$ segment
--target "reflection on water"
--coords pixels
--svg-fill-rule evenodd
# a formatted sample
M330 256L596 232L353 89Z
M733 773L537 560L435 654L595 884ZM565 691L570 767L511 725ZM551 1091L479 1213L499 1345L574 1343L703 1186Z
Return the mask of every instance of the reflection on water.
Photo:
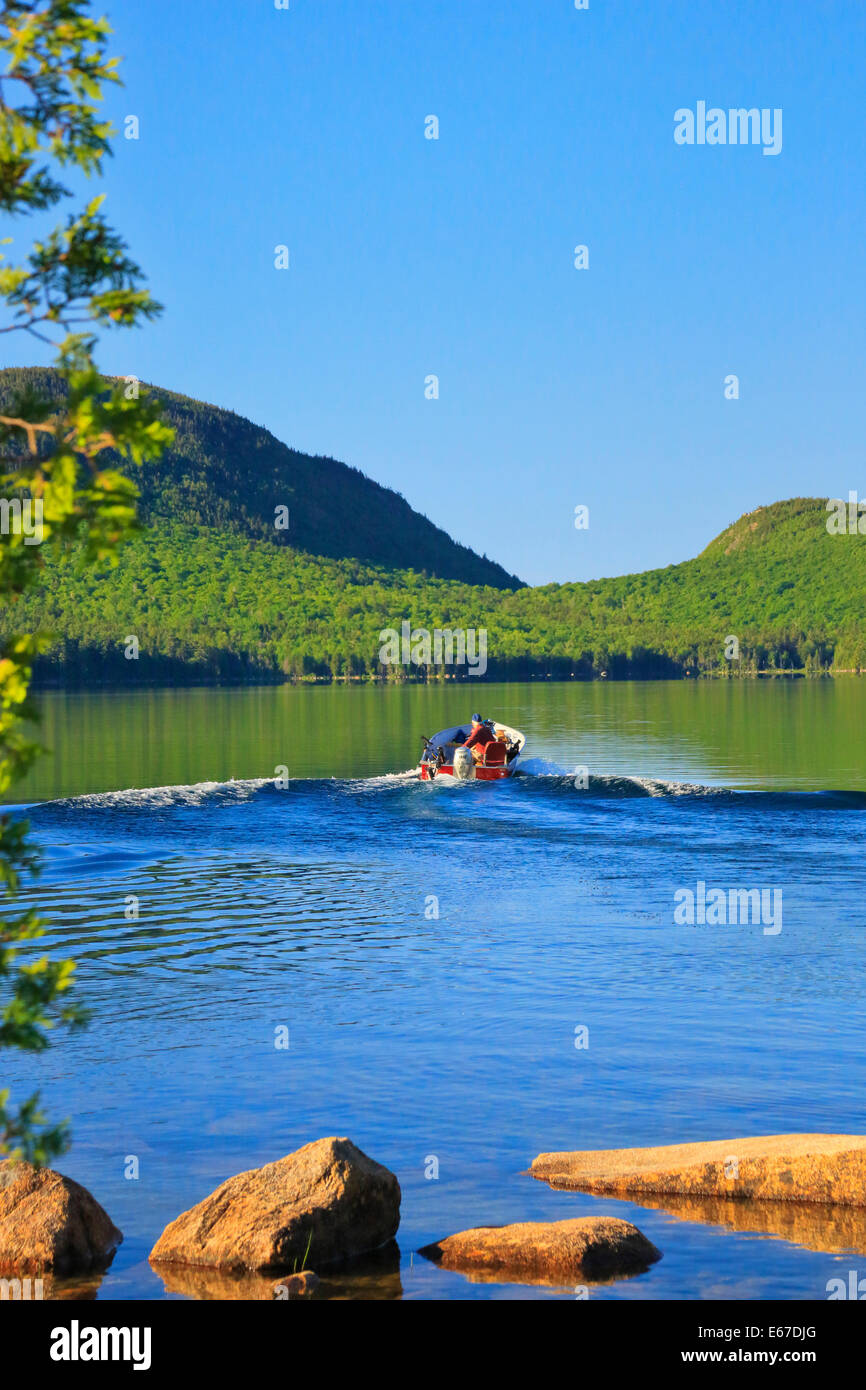
M400 1275L400 1251L395 1241L388 1246L340 1266L331 1266L319 1273L320 1284L304 1299L345 1300L386 1300L401 1299L403 1292ZM160 1263L153 1266L168 1294L198 1300L259 1301L278 1301L276 1291L283 1277L278 1273L245 1273L183 1265Z
M680 1220L719 1226L735 1232L760 1234L790 1241L809 1250L839 1254L850 1252L866 1255L866 1209L818 1203L776 1202L708 1197L690 1197L671 1194L655 1196L641 1194L640 1205L667 1212Z
M8 1271L1 1276L8 1284L9 1292L0 1295L0 1301L29 1301L33 1300L50 1301L96 1301L104 1275L97 1273L90 1273L74 1277L60 1277L48 1272L36 1278L17 1277Z

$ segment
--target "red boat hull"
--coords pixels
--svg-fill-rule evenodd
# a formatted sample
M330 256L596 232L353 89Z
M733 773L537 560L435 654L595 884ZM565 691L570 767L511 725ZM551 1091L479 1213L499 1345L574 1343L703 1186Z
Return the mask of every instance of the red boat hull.
M507 767L490 767L476 766L474 780L501 780L509 778L512 774L512 770ZM442 777L448 777L453 778L453 766L445 765L437 770L434 776L431 776L429 763L422 763L420 769L421 780L432 781Z

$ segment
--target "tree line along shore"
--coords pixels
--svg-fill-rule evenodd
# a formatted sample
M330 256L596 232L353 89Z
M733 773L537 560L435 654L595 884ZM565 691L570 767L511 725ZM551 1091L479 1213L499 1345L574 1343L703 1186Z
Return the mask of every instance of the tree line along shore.
M74 547L45 567L40 585L0 612L0 637L19 630L48 632L54 640L35 668L40 685L363 680L401 681L468 678L466 667L382 663L380 634L408 620L414 629L486 632L486 680L662 679L840 675L866 670L866 623L861 613L866 588L866 539L828 535L823 501L805 498L761 510L755 530L742 535L744 518L693 560L643 573L580 583L502 588L308 553L222 529L157 519L123 546L115 569L88 569ZM127 658L129 637L137 639L137 659Z

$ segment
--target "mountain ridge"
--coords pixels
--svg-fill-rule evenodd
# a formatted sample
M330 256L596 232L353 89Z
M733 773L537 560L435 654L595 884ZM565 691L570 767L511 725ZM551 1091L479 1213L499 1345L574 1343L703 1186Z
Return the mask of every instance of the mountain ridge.
M235 412L141 381L138 388L160 401L165 419L176 431L175 443L160 460L129 471L140 492L139 516L151 525L161 518L226 529L312 554L425 572L434 577L514 589L524 582L497 564L458 542L416 510L395 490L381 485L356 468L325 455L309 455L280 441L270 431ZM61 400L65 384L57 371L50 368L0 368L0 403L8 403L15 390L28 386L51 400ZM288 508L288 528L275 527L276 508Z

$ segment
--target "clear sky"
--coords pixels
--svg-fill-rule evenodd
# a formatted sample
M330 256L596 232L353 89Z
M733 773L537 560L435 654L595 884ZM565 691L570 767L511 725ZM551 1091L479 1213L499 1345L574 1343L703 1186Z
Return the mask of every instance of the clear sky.
M99 364L238 411L302 450L339 457L394 488L453 535L533 582L589 578L668 564L691 556L741 513L786 496L866 493L863 453L866 4L861 0L598 0L577 11L572 0L291 0L287 11L266 0L106 0L126 83L107 103L119 133L106 179L108 216L127 238L167 311L159 324L104 340ZM706 106L782 109L783 145L777 156L754 145L677 145L674 112ZM122 138L125 115L139 117L140 139ZM589 530L574 529L575 505L589 505ZM290 248L290 270L274 269L275 246ZM36 348L16 342L16 361L40 361ZM575 246L589 246L589 269L574 269ZM739 400L724 398L727 375L739 376ZM424 398L428 375L440 377L439 400ZM439 140L425 139L427 116L439 117Z

